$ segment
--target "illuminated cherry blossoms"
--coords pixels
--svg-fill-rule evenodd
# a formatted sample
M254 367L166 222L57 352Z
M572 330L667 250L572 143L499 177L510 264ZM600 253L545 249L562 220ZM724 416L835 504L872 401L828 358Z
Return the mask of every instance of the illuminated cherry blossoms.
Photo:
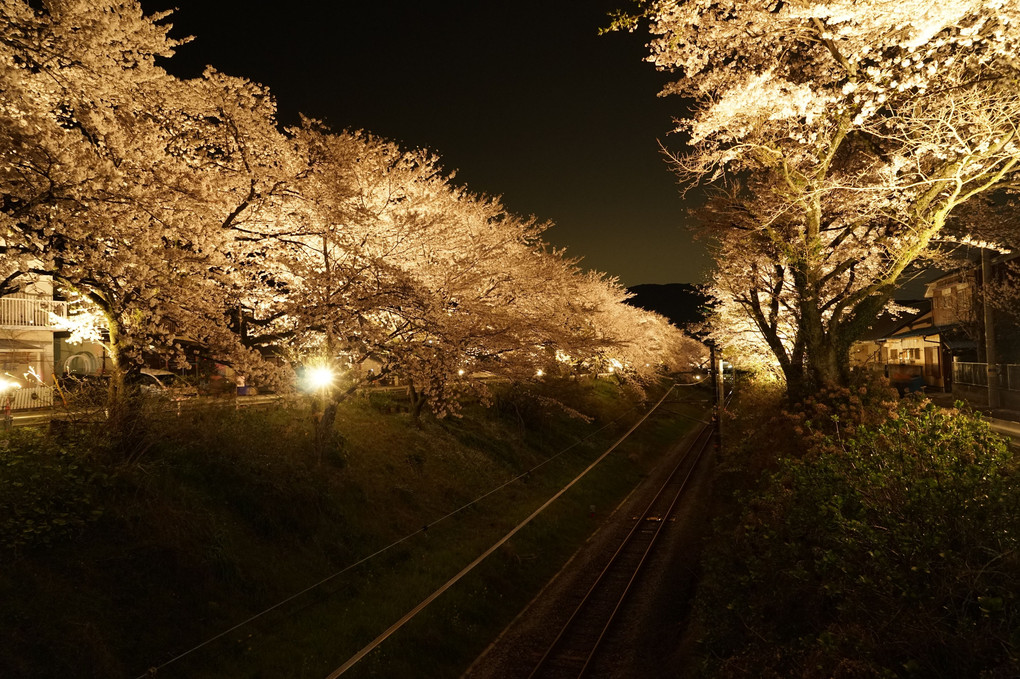
M498 200L470 193L444 173L436 157L358 132L334 133L312 119L293 129L279 128L272 94L260 85L210 69L192 81L173 77L160 67L158 58L171 58L180 41L170 38L166 14L146 17L132 0L1 0L0 5L0 217L5 294L32 277L48 276L101 324L120 375L150 351L180 356L180 338L204 344L252 381L277 379L291 367L318 359L346 371L346 385L359 379L358 363L369 359L410 386L417 404L445 414L461 392L479 388L471 376L482 371L517 379L560 371L598 372L611 360L626 377L651 377L661 366L682 364L698 348L660 317L622 304L627 295L613 279L585 272L540 240L545 225L508 213Z
M644 18L651 22L650 62L679 76L663 93L686 96L692 105L678 121L677 131L691 146L673 157L675 169L687 184L707 183L724 188L707 209L737 219L708 219L721 256L719 295L739 305L748 326L756 329L794 390L847 381L849 346L882 310L895 289L942 237L961 206L1012 185L1018 162L1020 3L1010 0L799 1L661 0L640 4L639 16L618 16L617 26L632 29ZM733 253L755 253L738 268L726 259ZM777 308L787 317L777 325L768 313Z

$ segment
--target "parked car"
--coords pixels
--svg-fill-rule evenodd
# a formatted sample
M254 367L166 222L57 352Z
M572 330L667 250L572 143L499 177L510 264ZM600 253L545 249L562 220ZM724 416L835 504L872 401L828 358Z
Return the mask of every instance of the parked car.
M167 370L150 368L142 368L139 374L138 385L143 393L175 401L190 399L198 396L198 389L184 378L177 374Z

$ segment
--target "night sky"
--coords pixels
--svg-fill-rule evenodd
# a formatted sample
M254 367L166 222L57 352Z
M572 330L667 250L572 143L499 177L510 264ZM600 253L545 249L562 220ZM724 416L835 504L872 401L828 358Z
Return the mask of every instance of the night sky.
M582 266L618 276L623 284L701 282L709 260L684 227L685 205L660 150L660 141L675 150L680 142L668 133L680 102L655 96L667 78L643 60L648 33L596 35L610 9L627 5L623 0L519 0L508 4L471 0L335 2L331 5L257 0L141 0L146 13L175 7L173 37L196 36L167 66L174 74L190 78L210 64L226 74L246 77L268 86L277 98L280 118L285 125L297 122L299 113L325 121L333 130L363 129L410 147L436 151L448 171L474 192L500 196L513 212L555 222L544 239L582 260Z

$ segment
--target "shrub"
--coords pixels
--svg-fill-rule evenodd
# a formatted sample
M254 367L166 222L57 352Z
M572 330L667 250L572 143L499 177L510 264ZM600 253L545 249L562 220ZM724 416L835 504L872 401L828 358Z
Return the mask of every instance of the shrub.
M95 497L103 477L92 470L89 464L38 432L18 429L8 432L0 442L0 524L0 549L15 550L50 544L73 535L102 514Z
M814 410L829 417L823 426L806 413L797 424L808 443L804 456L784 458L760 491L747 496L742 515L730 538L713 548L697 606L709 653L720 659L711 666L722 677L747 672L785 676L1018 676L1020 631L1020 560L1017 523L1020 501L1016 464L1004 444L979 417L956 410L946 411L922 402L904 401L882 421L872 422L873 409L849 402L842 409L853 423L840 429L841 414L830 403Z

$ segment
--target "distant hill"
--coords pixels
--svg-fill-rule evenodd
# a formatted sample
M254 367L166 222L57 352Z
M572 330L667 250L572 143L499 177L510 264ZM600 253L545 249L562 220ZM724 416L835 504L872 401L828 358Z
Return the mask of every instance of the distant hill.
M627 288L634 296L626 302L633 306L660 314L668 319L674 325L682 329L686 329L704 320L709 307L709 298L700 286L684 283L675 283L671 284L640 284Z

